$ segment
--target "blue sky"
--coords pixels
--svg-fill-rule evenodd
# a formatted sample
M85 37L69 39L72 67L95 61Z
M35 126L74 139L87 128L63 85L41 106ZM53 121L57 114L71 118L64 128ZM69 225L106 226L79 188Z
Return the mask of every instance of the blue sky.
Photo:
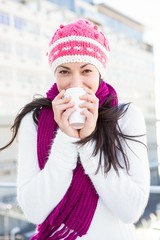
M95 3L99 3L101 2L105 3L110 6L115 8L115 9L119 10L125 14L139 21L148 26L154 27L155 26L160 25L160 0L117 0L94 0Z
M156 41L160 42L160 0L94 0L95 3L99 3L102 2L113 8L134 19L143 24L144 24L145 27L146 25L145 38L147 42L152 44Z

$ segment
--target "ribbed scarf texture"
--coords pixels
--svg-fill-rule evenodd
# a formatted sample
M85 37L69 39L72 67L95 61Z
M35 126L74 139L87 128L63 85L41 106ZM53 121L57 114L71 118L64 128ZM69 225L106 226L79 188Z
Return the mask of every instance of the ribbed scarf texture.
M86 234L89 228L93 218L96 209L99 196L98 195L89 177L84 172L82 165L79 162L73 172L73 176L71 184L63 198L56 207L55 207L42 224L38 225L36 232L31 238L31 240L58 240L62 239L69 240L75 240L78 236L80 237ZM40 169L42 170L46 164L53 140L58 127L54 119L53 109L45 107L41 110L38 123L37 147L38 161ZM111 107L116 106L118 102L117 95L113 87L103 81L101 81L100 85L95 95L99 98L99 106L100 108L106 101L111 95L113 98L110 104ZM47 97L49 100L53 100L59 92L55 83L47 93Z

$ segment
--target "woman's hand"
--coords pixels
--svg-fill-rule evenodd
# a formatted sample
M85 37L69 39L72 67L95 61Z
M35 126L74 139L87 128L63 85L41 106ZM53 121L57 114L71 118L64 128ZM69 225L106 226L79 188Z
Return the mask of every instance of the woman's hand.
M85 116L86 120L83 128L79 130L73 128L69 123L69 118L72 113L76 110L74 102L71 102L71 97L64 97L65 90L62 90L55 98L52 102L52 108L54 112L54 118L57 123L59 127L63 132L69 136L74 137L76 137L82 139L90 135L95 129L97 121L98 115L98 109L99 101L98 99L92 91L88 88L83 88L86 92L86 94L80 97L81 100L85 100L85 102L78 107L82 108L86 108L83 110L81 114Z
M71 101L71 97L64 97L65 90L62 90L54 99L52 102L52 107L54 114L54 118L57 123L59 127L63 132L69 136L74 137L75 137L79 138L79 134L78 130L74 129L69 123L69 116L77 109L74 107L75 103L73 102L69 102Z
M84 108L86 108L81 114L87 117L86 118L85 124L83 128L79 130L79 135L80 139L82 139L90 135L95 129L97 122L98 114L99 100L92 91L88 88L84 88L84 89L86 92L86 94L79 99L83 100L87 101L79 106L79 107Z

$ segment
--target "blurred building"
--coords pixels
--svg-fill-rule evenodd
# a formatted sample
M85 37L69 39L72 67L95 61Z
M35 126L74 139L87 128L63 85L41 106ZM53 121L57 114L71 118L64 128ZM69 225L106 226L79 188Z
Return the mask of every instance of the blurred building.
M0 142L1 146L6 143L10 136L9 129L14 118L17 113L27 102L32 100L34 94L44 94L54 81L48 66L46 54L50 37L60 23L69 22L79 17L85 17L101 27L108 37L111 48L110 58L106 75L106 80L116 88L120 97L120 101L127 102L134 102L143 112L146 120L148 140L148 150L152 176L152 184L158 184L159 180L157 166L158 162L157 157L156 129L155 116L154 68L153 47L146 42L143 37L145 29L143 25L125 16L104 4L94 5L93 1L71 0L70 1L42 0L28 0L20 1L0 0L0 137ZM17 151L15 142L14 146L0 154L0 164L4 166L4 170L0 172L0 181L5 178L10 161L13 165L13 175L12 180L15 179L15 174L14 167L16 168ZM8 179L10 174L8 171ZM5 163L9 164L5 166Z

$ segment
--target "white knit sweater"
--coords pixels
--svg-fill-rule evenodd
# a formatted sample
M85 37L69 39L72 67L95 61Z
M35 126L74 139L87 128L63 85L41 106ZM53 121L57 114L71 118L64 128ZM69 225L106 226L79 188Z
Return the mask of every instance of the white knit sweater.
M91 224L87 234L79 239L94 240L136 240L136 236L133 223L137 221L142 214L146 206L148 199L150 178L148 160L146 147L142 144L132 141L127 140L127 144L123 142L123 146L130 162L129 176L124 169L119 169L119 177L112 167L106 177L100 170L96 176L94 173L97 168L98 156L92 158L91 153L93 152L94 144L87 144L79 149L74 143L77 139L65 135L62 131L58 130L51 149L48 160L43 170L40 171L37 158L37 128L33 121L31 112L22 119L19 134L19 146L17 187L17 196L18 202L28 220L33 223L38 224L42 223L53 209L62 199L70 185L73 174L73 169L76 167L78 151L83 166L95 187L99 196L98 204ZM144 120L141 112L135 106L131 104L126 113L119 121L119 125L123 133L130 135L140 135L146 132ZM135 138L146 144L146 137ZM118 153L119 160L123 166L122 154Z

